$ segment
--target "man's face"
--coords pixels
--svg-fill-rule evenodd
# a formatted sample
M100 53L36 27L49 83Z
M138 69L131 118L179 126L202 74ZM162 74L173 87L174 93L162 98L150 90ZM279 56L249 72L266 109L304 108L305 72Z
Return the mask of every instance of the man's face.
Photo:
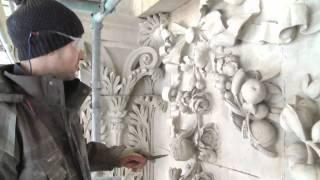
M51 57L48 65L49 65L51 70L51 74L55 75L58 79L59 78L66 80L71 80L75 78L76 74L79 69L79 65L80 61L84 59L84 54L82 50L77 49L73 41L65 46L59 49L51 55L55 57Z

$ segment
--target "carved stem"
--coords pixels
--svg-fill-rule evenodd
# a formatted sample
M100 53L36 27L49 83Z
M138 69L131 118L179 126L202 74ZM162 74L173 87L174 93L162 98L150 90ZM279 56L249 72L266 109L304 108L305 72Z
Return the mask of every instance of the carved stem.
M308 159L307 163L311 165L314 164L315 159L314 157L314 153L313 155L312 149L316 152L319 157L320 157L320 150L313 142L309 141L305 141L306 146L308 154Z
M202 130L200 130L201 126L201 114L200 116L197 112L196 114L197 122L197 132L198 136L197 141L197 145L198 147L200 143L201 133L200 131ZM199 159L200 152L198 152L198 155L196 157L196 162L200 160Z

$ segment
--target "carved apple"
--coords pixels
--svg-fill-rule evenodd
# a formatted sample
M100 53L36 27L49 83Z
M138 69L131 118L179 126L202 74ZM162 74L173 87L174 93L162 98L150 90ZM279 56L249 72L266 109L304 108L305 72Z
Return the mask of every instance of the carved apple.
M253 104L257 104L261 102L265 99L267 95L267 91L266 87L263 83L256 79L249 79L242 85L241 90L241 94L244 99L247 103Z
M262 104L258 104L256 107L256 112L254 113L254 117L259 120L265 119L269 114L269 108L266 104L260 103Z

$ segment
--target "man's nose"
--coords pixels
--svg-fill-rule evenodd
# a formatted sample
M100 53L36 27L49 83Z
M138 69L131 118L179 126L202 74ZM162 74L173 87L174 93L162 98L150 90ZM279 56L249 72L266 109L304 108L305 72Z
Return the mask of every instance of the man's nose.
M85 54L83 50L80 50L79 55L79 59L80 61L85 59Z

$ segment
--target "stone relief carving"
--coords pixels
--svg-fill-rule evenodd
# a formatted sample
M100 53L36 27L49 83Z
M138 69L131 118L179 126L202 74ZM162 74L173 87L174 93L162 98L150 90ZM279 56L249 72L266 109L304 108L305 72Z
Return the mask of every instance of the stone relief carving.
M128 114L127 118L128 130L128 145L133 148L137 148L145 151L146 152L154 152L153 132L152 130L155 110L161 108L159 109L166 112L166 103L164 103L160 97L152 96L147 96L145 97L141 97L135 100L135 101L132 105L132 109ZM137 179L146 180L152 180L154 171L153 162L148 162L146 167L141 172L137 172L133 178L125 178L129 180L132 179L136 180L135 178L140 177Z
M139 44L143 46L147 46L152 47L158 50L159 50L160 57L161 56L166 55L171 47L172 47L172 36L170 32L168 30L169 21L168 14L160 13L159 14L155 14L150 16L148 16L144 19L142 21L139 25L140 29L139 38Z
M187 28L177 24L173 24L171 28L172 34L175 44L170 50L169 54L165 56L163 62L169 66L175 66L176 70L176 77L171 86L163 89L163 98L173 104L174 108L177 112L172 114L178 114L175 118L180 117L180 113L193 114L191 113L204 115L210 108L210 104L209 95L204 91L206 87L206 78L208 73L214 74L215 78L215 85L221 92L224 96L226 103L230 108L232 112L232 118L235 124L241 131L244 138L249 139L253 147L267 155L273 157L277 156L272 147L277 142L277 131L275 127L268 118L268 115L272 113L279 113L279 108L273 106L274 95L281 95L281 91L279 87L268 81L274 77L261 77L260 72L246 72L240 66L240 58L230 54L223 53L223 48L214 43L219 41L214 35L221 35L224 29L220 11L212 11L203 16L199 21L198 25L193 27ZM174 138L171 149L176 160L187 160L191 158L191 154L197 154L192 150L194 146L190 140L190 133L180 133ZM229 38L227 43L221 43L224 45L234 45L236 38ZM190 55L183 55L183 49L189 49ZM211 155L212 159L216 159L215 154L206 152L207 156ZM183 78L187 79L185 83L181 86L181 82ZM183 151L183 146L189 147L187 152ZM192 105L200 105L196 108Z
M214 21L220 28L220 32L209 38L216 40L211 43L222 46L230 46L234 45L235 40L241 40L247 42L257 43L261 42L281 44L282 43L289 43L293 41L299 32L301 34L312 34L318 32L320 28L319 24L320 14L312 5L315 1L294 1L280 12L274 12L280 14L274 18L262 20L258 18L263 12L263 5L260 0L222 0L218 1L208 0L200 0L200 11L202 17L208 16L208 17L212 16L211 19L215 19ZM210 20L204 17L205 21L210 21Z
M314 84L312 84L311 77L308 73L305 78L302 84L302 88L305 96L295 96L293 104L287 104L281 113L280 118L280 123L282 128L288 133L294 135L295 141L286 147L286 155L288 159L288 163L289 167L294 179L299 180L318 180L320 176L320 170L318 160L320 156L320 150L319 146L320 133L319 108L317 103L314 98L318 98L315 94L319 94L319 85L317 84L318 78L314 81Z
M182 175L178 173L174 173L175 178L190 179L196 179L214 177L202 171L201 161L214 162L217 157L216 153L217 145L217 127L213 124L202 124L202 116L210 111L211 107L211 98L209 93L205 92L205 85L204 78L207 74L203 69L206 64L202 58L206 56L202 54L208 52L199 46L198 50L195 54L195 56L184 56L183 62L179 62L182 56L181 52L187 42L191 43L195 40L188 37L175 41L178 37L165 26L161 26L164 27L163 32L165 32L162 41L164 45L159 47L159 54L161 54L164 63L178 70L176 76L170 87L164 87L162 94L163 99L169 102L171 108L172 134L172 138L170 142L170 151L173 158L178 161L185 161L193 159L194 163L190 164L188 169L189 173ZM180 127L184 115L191 115L194 117L190 126L186 130ZM181 87L182 76L182 75L190 74L188 87ZM212 143L212 146L209 145L211 139Z
M105 50L102 54L108 55L107 62L104 62L102 69L101 98L102 98L102 131L101 138L103 142L110 146L126 144L125 145L136 148L141 148L147 152L153 152L152 141L152 123L155 111L160 109L164 111L166 110L166 103L163 102L160 97L154 96L149 96L141 97L137 99L130 96L136 84L142 79L149 76L149 85L153 85L155 81L156 81L163 77L163 70L160 69L161 62L158 57L158 53L151 47L141 47L132 51L127 57L123 73L126 78L122 78L116 74L112 60ZM142 172L135 173L124 169L115 169L113 175L125 176L125 179L130 180L146 180L153 179L153 164L149 162ZM85 135L89 141L90 138L90 128L92 108L91 105L91 97L89 96L85 101L82 107L81 116L81 123L84 125ZM91 65L90 61L84 61L81 65L81 69L90 72L91 70ZM90 56L91 52L89 47L86 55Z
M171 107L171 117L173 129L173 138L171 139L170 148L172 156L176 161L186 161L193 159L195 163L188 165L189 173L182 174L181 170L173 168L169 173L171 179L193 179L200 178L209 179L213 178L212 173L209 177L206 172L202 172L201 162L215 163L217 157L216 150L218 146L218 132L215 124L203 125L201 120L203 115L210 111L211 107L210 93L205 92L206 86L206 82L208 74L214 75L215 79L214 85L221 92L227 105L231 111L231 116L234 123L242 133L243 138L249 139L250 143L254 148L268 156L273 157L277 156L273 146L278 141L277 130L269 118L273 114L279 114L281 110L277 105L282 90L271 81L279 74L277 73L269 77L264 77L257 71L250 71L246 72L240 65L240 58L231 54L224 53L222 45L227 46L231 46L235 44L237 34L230 34L224 26L221 13L216 10L204 13L197 26L187 28L174 23L167 29L171 31L171 46L168 52L163 57L163 62L175 76L171 83L171 86L163 88L162 95L163 99L169 102ZM195 116L194 125L186 129L179 128L179 124L185 114L191 114ZM202 138L201 132L211 132L206 135ZM230 29L240 29L242 25L237 24L238 26ZM208 0L204 6L209 6ZM213 141L208 143L209 139ZM182 84L183 79L186 81Z
M274 157L278 154L269 148L277 142L277 129L270 120L269 117L272 113L279 113L279 105L276 101L280 98L276 97L281 95L280 87L270 81L278 75L276 74L270 77L262 77L259 71L246 71L240 67L240 58L231 54L224 55L223 53L216 56L212 63L215 74L215 87L222 93L224 101L231 111L231 117L234 123L242 133L243 138L248 139L253 147L265 154L265 155Z
M132 110L128 110L129 95L137 81L143 77L148 76L156 80L164 74L159 70L160 60L156 61L154 68L149 72L137 67L141 66L140 61L149 64L155 54L160 54L163 63L175 74L169 87L163 88L162 98L170 104L172 127L172 136L170 147L172 157L178 161L193 161L187 164L185 172L178 168L171 168L169 172L169 180L213 180L213 174L203 170L202 162L213 163L218 159L217 150L219 146L219 131L217 125L212 123L206 124L202 123L202 116L210 111L212 102L211 95L206 91L208 75L214 76L214 85L221 94L223 99L230 110L230 116L235 126L241 131L243 138L248 139L253 147L267 156L274 157L278 155L274 148L279 133L274 124L272 117L280 114L280 123L282 128L296 135L298 142L293 143L286 148L286 154L292 174L298 180L317 180L320 175L319 164L316 162L320 153L318 146L319 140L319 129L320 123L316 121L318 113L317 104L313 101L320 96L319 78L314 79L308 74L301 87L308 98L297 98L296 103L286 106L283 110L279 107L282 91L274 82L279 72L264 77L259 71L251 71L241 67L240 58L233 54L224 52L224 46L234 46L237 40L252 42L288 43L294 40L297 28L301 33L307 34L317 32L319 29L314 20L317 19L318 13L312 12L310 17L306 16L310 8L306 3L296 2L290 7L284 20L268 21L257 24L252 17L261 14L260 1L246 0L227 0L215 2L208 0L201 0L200 5L201 17L197 25L190 27L184 27L175 23L169 23L167 15L157 14L146 18L140 25L141 32L140 45L149 46L159 51L147 56L131 55L136 57L128 67L125 76L129 78L123 80L112 71L105 69L104 73L107 78L104 87L112 87L112 89L105 88L104 96L117 94L113 100L109 101L108 107L113 107L104 113L113 120L111 124L104 127L111 127L117 132L121 132L125 119L129 124L129 145L138 146L152 151L152 142L149 142L151 134L149 117L150 106L141 102L133 105ZM179 126L185 115L194 115L192 125L185 130ZM129 174L126 179L151 177L150 168L139 175ZM120 143L121 134L115 134L115 144ZM88 118L89 111L85 110L82 116ZM131 85L127 85L127 81L132 81ZM189 83L182 83L183 79ZM287 21L292 18L296 21Z

